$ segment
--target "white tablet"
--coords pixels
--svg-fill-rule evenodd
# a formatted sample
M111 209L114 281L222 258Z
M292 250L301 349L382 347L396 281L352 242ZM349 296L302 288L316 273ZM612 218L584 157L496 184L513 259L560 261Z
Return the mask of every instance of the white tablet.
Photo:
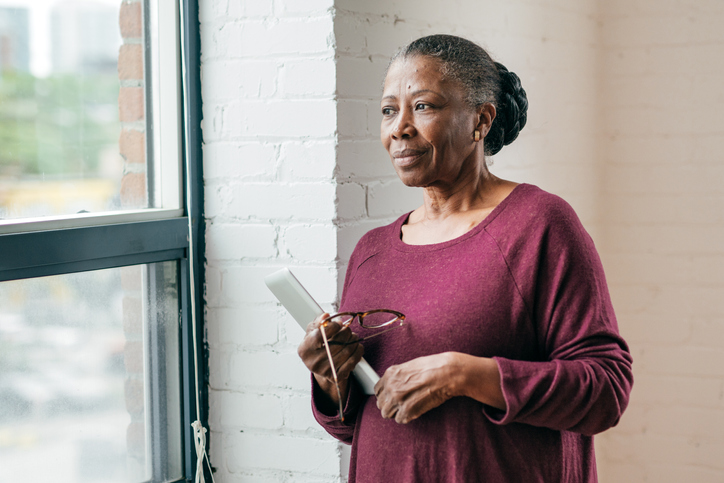
M311 296L296 278L288 268L284 268L265 277L266 285L297 322L304 331L308 324L324 311ZM380 378L366 361L362 359L352 372L367 395L373 395L375 385Z

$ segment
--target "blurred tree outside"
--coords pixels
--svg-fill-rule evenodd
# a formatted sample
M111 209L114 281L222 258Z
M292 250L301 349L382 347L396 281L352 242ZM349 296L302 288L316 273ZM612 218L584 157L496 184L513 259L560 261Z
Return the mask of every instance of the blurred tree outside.
M79 179L99 177L100 161L103 150L117 145L120 128L118 120L118 102L119 82L117 74L102 72L84 75L64 74L55 74L45 78L37 78L28 73L11 71L0 74L0 178L26 179L40 177L44 179Z

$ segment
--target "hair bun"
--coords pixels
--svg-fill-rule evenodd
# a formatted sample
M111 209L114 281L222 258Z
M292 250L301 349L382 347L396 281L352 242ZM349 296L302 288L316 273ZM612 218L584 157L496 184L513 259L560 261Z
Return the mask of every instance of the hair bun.
M514 141L527 122L527 116L528 102L525 90L523 89L519 78L515 73L511 72L502 64L495 62L500 76L501 96L501 105L497 106L498 112L490 131L496 131L492 139L485 138L491 155L496 154L504 146Z

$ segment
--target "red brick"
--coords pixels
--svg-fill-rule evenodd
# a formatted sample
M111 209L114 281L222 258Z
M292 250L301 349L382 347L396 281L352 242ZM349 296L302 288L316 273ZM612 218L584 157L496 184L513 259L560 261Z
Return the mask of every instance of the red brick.
M134 163L145 164L146 158L145 133L139 131L124 129L121 133L119 139L119 147L121 155L127 163Z
M132 122L142 120L144 119L144 92L142 87L121 87L119 93L119 120L122 122Z
M144 77L143 52L142 45L138 44L125 44L120 47L118 62L118 69L119 79L124 80L142 80Z
M119 22L121 34L123 38L142 38L142 27L143 27L141 6L141 2L132 2L124 1L121 6L119 14Z

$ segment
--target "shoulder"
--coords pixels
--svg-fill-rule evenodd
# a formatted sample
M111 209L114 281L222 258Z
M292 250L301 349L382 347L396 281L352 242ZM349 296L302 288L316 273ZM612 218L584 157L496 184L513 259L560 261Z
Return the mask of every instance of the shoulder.
M515 201L519 210L523 209L532 215L539 217L543 217L544 220L553 220L574 218L578 219L577 215L569 203L559 196L546 191L534 185L525 184L518 186L521 192Z
M342 303L344 303L344 298L348 287L360 266L377 255L391 248L396 234L396 229L399 233L399 228L410 214L405 214L392 223L384 226L374 228L365 233L357 243L350 257L345 276L345 281L344 286Z
M395 236L400 226L410 214L405 214L392 223L387 225L374 228L366 232L358 241L350 259L350 266L358 265L362 263L367 259L376 254L391 248Z
M579 218L569 203L562 198L556 195L543 190L535 185L523 184L518 186L504 202L505 206L491 223L488 231L496 231L501 229L505 231L518 231L531 234L547 232L551 229L564 230L584 230Z
M592 240L571 205L560 197L545 191L533 185L520 185L505 201L506 205L486 228L486 232L493 238L504 252L509 253L533 252L537 253L572 249L588 251L595 250Z

